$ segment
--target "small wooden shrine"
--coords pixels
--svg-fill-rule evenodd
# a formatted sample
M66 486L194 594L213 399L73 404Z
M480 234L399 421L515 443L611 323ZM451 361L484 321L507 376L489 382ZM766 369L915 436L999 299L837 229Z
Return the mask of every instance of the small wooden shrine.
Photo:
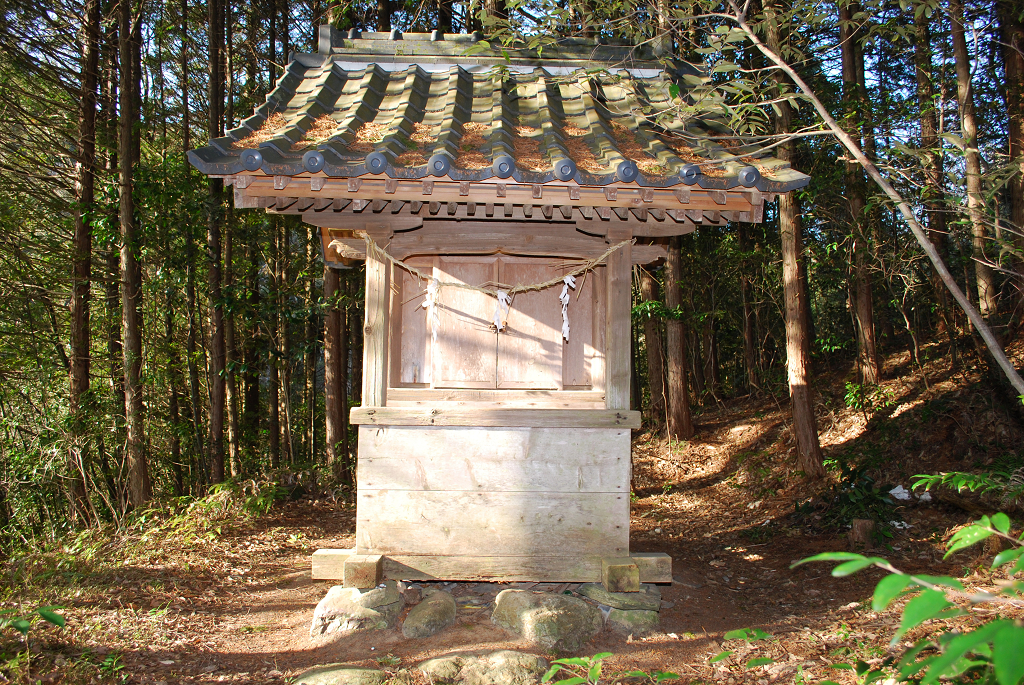
M233 185L235 206L298 215L321 230L324 260L331 266L367 261L362 406L352 409L351 422L359 425L356 549L318 551L313 558L313 575L362 587L386 577L403 579L601 581L603 560L636 565L643 582L670 582L672 561L664 554L634 554L629 547L631 430L640 427L640 414L629 409L632 267L664 258L668 237L731 221L760 222L764 200L807 184L808 178L758 151L710 115L659 120L657 114L684 103L704 77L686 64L659 62L649 50L570 39L539 53L483 48L478 36L341 32L322 26L318 54L295 54L266 103L228 135L188 154L194 166Z

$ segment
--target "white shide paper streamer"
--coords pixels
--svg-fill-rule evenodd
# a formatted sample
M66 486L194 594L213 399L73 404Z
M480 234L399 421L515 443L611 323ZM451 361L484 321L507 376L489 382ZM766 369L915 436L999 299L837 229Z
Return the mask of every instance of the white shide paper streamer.
M559 297L561 303L562 323L562 336L566 342L569 340L569 335L570 329L567 311L570 298L569 291L570 288L575 289L576 285L575 276L571 275L566 275L563 280L563 288Z
M439 317L437 309L437 302L438 292L440 285L439 279L435 277L428 282L424 301L421 306L427 310L427 319L430 325L431 331L431 337L433 345L432 349L436 348L437 338L439 327Z
M497 290L495 294L497 301L496 308L494 313L493 322L498 331L504 330L505 326L505 322L509 313L511 300L507 292L502 290Z

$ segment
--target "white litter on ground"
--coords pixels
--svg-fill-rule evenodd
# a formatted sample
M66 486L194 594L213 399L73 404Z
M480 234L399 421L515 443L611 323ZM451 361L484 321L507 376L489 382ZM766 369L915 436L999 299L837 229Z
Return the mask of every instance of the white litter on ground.
M898 485L889 491L889 493L894 499L904 501L909 501L911 498L911 493L905 489L902 485Z

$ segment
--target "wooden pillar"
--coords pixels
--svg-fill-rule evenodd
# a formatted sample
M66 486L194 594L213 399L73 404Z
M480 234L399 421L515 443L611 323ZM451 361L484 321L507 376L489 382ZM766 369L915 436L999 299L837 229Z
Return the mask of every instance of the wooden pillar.
M386 402L388 349L387 351L390 278L391 265L368 255L366 262L366 287L363 362L362 397L362 407L383 407Z
M631 245L626 245L611 254L607 260L607 293L605 350L606 362L606 409L628 409L630 405L631 341L631 276L632 260ZM610 230L608 237L613 244L630 238L631 234Z

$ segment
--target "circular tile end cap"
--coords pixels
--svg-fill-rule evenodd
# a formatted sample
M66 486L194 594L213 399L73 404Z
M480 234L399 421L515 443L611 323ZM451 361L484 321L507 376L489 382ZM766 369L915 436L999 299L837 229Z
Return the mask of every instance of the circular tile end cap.
M571 159L563 158L556 161L554 165L554 174L557 179L563 181L571 180L575 176L577 169L575 164Z
M444 176L448 171L450 167L450 160L446 155L440 154L436 154L429 159L428 162L429 171L432 175L439 176Z
M316 173L324 169L325 161L323 154L317 151L308 151L303 156L303 165L306 170L312 173Z
M387 159L383 153L378 152L374 152L367 155L364 162L365 168L371 173L378 174L383 173L387 166Z
M257 149L246 149L241 152L239 156L241 162L244 168L248 171L256 171L260 169L263 161L263 156Z
M694 185L702 174L700 167L695 164L686 164L681 170L679 175L684 184L689 185Z
M513 174L515 166L512 158L506 155L497 157L493 160L492 169L494 174L500 178L508 178Z
M619 164L616 170L616 178L621 182L631 182L635 180L640 172L635 162L629 160L625 160Z
M755 166L748 166L741 169L738 173L738 179L740 184L745 187L753 187L761 180L761 172Z

